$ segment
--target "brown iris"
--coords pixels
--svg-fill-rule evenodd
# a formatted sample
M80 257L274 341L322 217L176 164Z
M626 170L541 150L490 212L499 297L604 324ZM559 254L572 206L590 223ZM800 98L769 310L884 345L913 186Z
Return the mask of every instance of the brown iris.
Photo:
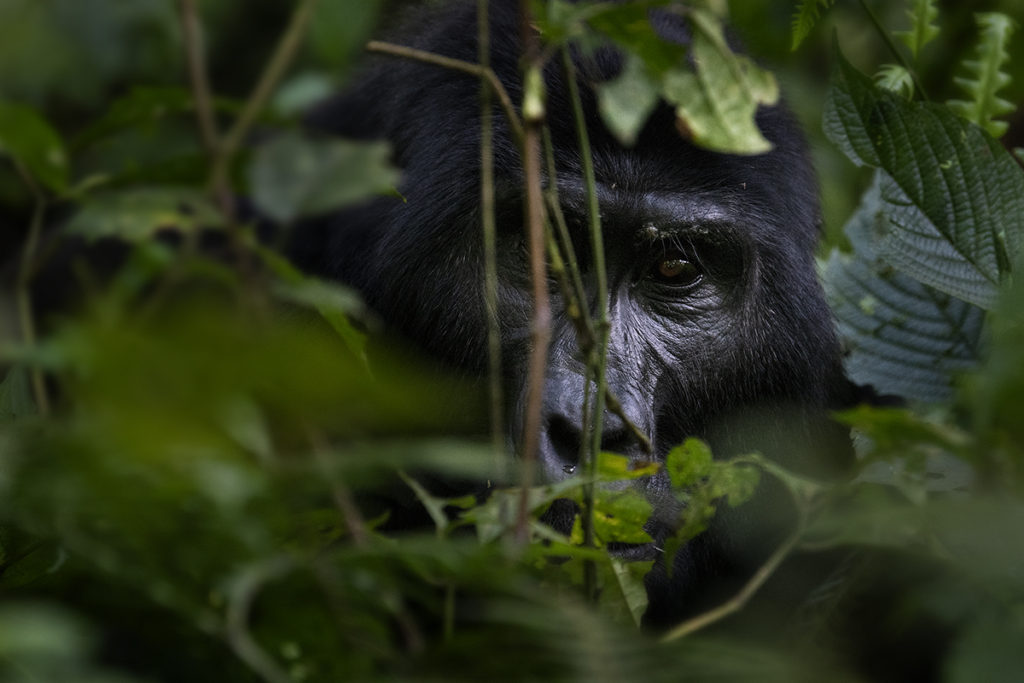
M668 284L687 285L695 283L700 277L700 272L695 264L684 259L677 258L660 261L657 265L656 273L657 279Z

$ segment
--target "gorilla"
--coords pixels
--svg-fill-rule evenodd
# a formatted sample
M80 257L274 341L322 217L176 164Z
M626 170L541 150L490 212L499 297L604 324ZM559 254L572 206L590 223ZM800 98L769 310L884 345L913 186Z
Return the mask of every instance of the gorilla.
M815 270L814 252L820 223L815 176L798 125L783 106L762 108L755 120L774 150L757 156L734 156L700 149L681 136L671 107L660 104L631 148L622 147L599 120L593 84L614 78L623 66L620 53L609 47L575 59L596 171L608 282L607 382L627 418L649 438L653 453L648 454L618 415L604 414L601 447L638 461L657 460L690 435L708 440L717 458L757 450L797 471L821 476L841 471L849 456L848 434L827 419L828 410L847 401L839 345ZM400 199L385 197L305 224L293 233L290 255L305 270L355 286L393 334L467 377L485 377L488 365L480 207L479 80L474 76L411 60L379 56L348 90L314 109L307 125L324 134L389 141L401 172ZM710 530L686 544L672 561L671 581L663 562L648 575L649 624L665 623L706 607L740 585L774 546L792 515L779 488L765 481L754 503L718 514ZM494 107L501 347L510 441L521 439L532 304L523 225L522 164L508 123ZM553 316L538 459L545 479L556 482L573 470L583 435L582 405L588 380L573 326L559 296L551 296ZM586 231L586 199L566 77L559 64L546 67L547 111L557 169L557 187L585 284L593 297L593 260ZM475 2L451 2L416 13L397 40L411 47L470 62L477 61ZM491 66L515 102L521 100L520 45L516 1L491 2ZM688 28L677 15L653 13L655 28L667 40L688 43ZM666 499L667 477L661 473L639 483L657 508ZM666 530L657 513L648 526L655 543L637 553L655 553Z

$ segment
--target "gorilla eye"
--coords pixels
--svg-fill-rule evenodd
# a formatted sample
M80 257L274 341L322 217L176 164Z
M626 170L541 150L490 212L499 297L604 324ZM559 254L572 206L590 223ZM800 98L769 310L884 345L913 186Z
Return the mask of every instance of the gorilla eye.
M695 284L701 279L702 275L696 264L681 258L673 258L659 261L653 274L655 280L667 284L679 286L687 286Z

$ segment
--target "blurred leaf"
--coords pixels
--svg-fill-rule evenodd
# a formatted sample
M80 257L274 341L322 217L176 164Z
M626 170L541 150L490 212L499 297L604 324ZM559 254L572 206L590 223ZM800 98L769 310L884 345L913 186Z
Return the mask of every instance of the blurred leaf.
M31 389L30 372L24 364L16 364L9 369L4 379L0 384L0 424L37 413Z
M705 11L693 10L689 15L693 29L692 57L697 69L695 73L678 68L666 74L664 82L664 97L675 106L681 132L697 144L716 151L735 154L759 154L772 150L772 145L759 131L754 118L759 106L776 104L779 94L773 74L759 68L748 58L734 54L727 44L719 21Z
M313 16L310 22L310 47L317 57L333 70L342 69L358 53L376 26L380 12L381 0L361 0L355 3L348 0L323 0L315 5Z
M639 463L619 454L607 452L600 452L598 456L597 471L597 481L616 482L635 479L654 474L661 468L657 462Z
M632 544L650 543L652 539L643 528L652 515L652 505L636 489L628 488L617 491L599 486L595 488L594 532L604 545L614 542Z
M950 683L974 683L981 680L987 683L1014 683L1018 681L1024 668L1024 649L1020 648L1024 640L1024 620L1019 613L1011 613L999 618L988 616L968 626L954 644L944 667L944 680Z
M314 140L295 132L279 136L258 150L249 168L249 181L254 201L262 212L274 220L286 224L303 217L327 213L353 203L394 190L399 178L398 173L389 163L390 149L387 144L379 142L366 143L341 140Z
M22 165L31 176L57 194L64 192L67 188L69 168L68 158L62 141L59 135L37 112L26 106L0 101L0 154L11 157L15 162Z
M623 146L632 146L659 100L658 83L649 77L642 61L634 55L627 54L623 70L615 79L598 85L597 90L600 113L605 124Z
M876 84L880 87L900 95L908 99L912 98L915 86L911 74L906 68L901 65L893 64L885 64L880 69L875 78Z
M630 562L611 557L610 562L616 578L620 592L637 626L641 626L642 617L648 606L648 596L644 582L644 578L651 569L653 562Z
M982 310L923 284L894 270L885 260L884 242L888 221L877 175L876 180L863 197L859 208L844 229L855 252L849 257L834 249L824 272L825 288L842 336L850 351L843 362L850 378L857 383L873 386L877 391L926 402L937 402L951 397L954 377L978 365L981 357L981 339L985 316Z
M194 115L195 108L191 91L184 87L174 86L135 86L125 95L115 100L101 117L92 123L74 139L75 145L80 146L90 145L101 139L130 128L152 124L171 116ZM223 113L237 113L242 107L241 103L224 97L217 97L212 100L216 112Z
M911 30L894 33L907 45L915 59L918 58L924 46L939 36L940 30L934 23L938 16L938 9L935 4L935 0L913 0L913 8L906 11L912 22Z
M222 216L207 196L199 190L166 186L109 191L95 196L82 206L64 228L68 233L92 240L108 237L114 237L131 242L139 242L151 239L158 232L164 230L188 232L221 226L223 222Z
M682 444L672 449L666 456L666 468L671 480L673 488L677 490L697 484L704 477L710 473L712 465L712 455L709 447L703 441L690 437Z
M968 78L960 77L954 79L973 99L969 101L955 100L948 103L949 107L961 116L981 126L995 138L1001 137L1009 127L1007 122L993 120L997 117L1011 113L1016 109L1016 105L998 96L998 92L1011 82L1011 77L1002 70L1009 60L1008 44L1015 27L1012 19L1005 14L991 12L975 14L981 33L981 40L978 46L977 59L965 61L964 66L971 74Z
M886 232L879 249L889 263L914 278L941 291L984 308L990 308L1024 238L1024 173L1002 146L977 127L961 120L943 106L908 102L895 95L878 90L843 58L836 48L837 64L826 104L825 125L828 136L854 163L881 169L881 197L887 218Z
M826 10L833 4L835 0L800 0L799 4L791 22L792 40L791 49L796 50L809 34L819 19L821 10Z

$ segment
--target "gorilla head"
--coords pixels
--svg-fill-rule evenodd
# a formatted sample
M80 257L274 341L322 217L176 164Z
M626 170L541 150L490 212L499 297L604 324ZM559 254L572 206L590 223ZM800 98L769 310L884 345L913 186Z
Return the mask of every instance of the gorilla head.
M816 277L813 253L818 233L816 186L803 141L790 115L780 107L762 109L756 121L775 149L760 156L732 156L701 150L680 137L672 110L665 104L654 113L632 148L621 147L600 122L591 84L615 77L622 58L607 50L577 61L597 180L607 268L609 333L607 380L629 420L650 438L656 459L690 435L706 438L718 456L757 449L802 471L822 472L838 464L820 444L840 436L822 415L844 385L832 320ZM439 360L470 375L485 375L487 362L479 199L479 82L475 77L414 61L382 58L345 94L321 106L309 119L315 129L348 137L388 139L402 173L401 201L389 197L314 223L297 232L292 254L303 267L355 285L392 330ZM495 152L498 202L499 314L512 439L520 434L532 304L522 221L522 166L502 113L495 109ZM554 320L543 406L540 460L547 479L563 478L577 460L586 377L573 327L557 296L552 296ZM586 196L564 73L554 65L547 70L548 118L556 158L558 195L570 229L585 286L594 287L586 227ZM676 574L685 578L651 609L671 611L707 580L731 574L736 547L766 542L745 531L736 512L729 533L704 534L675 559ZM462 2L415 18L405 44L475 63L476 3ZM491 2L492 67L516 102L521 96L516 2ZM649 460L622 420L609 412L603 419L602 449ZM656 17L661 34L684 43L688 30L677 17ZM665 487L664 476L644 482L652 499Z

